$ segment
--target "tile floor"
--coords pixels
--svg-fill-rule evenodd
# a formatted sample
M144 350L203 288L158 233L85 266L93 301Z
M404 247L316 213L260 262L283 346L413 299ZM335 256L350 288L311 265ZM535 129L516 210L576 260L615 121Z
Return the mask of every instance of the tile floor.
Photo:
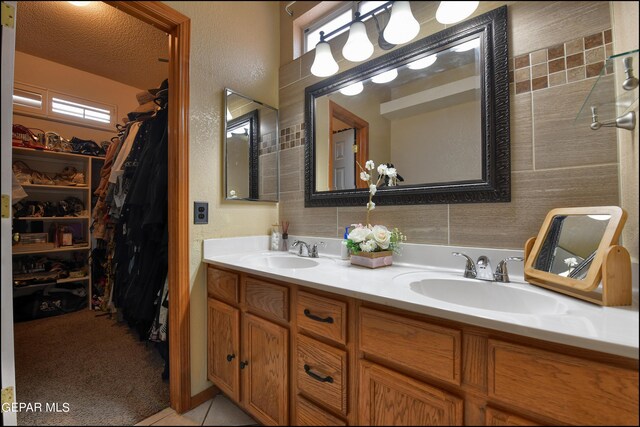
M256 421L245 413L225 396L220 394L212 399L191 410L181 415L177 414L173 409L167 408L135 425L137 426L254 426L259 425Z

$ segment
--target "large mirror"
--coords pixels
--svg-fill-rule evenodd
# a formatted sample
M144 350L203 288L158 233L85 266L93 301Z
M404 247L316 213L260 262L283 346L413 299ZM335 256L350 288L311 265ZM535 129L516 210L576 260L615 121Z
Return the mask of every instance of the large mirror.
M368 194L365 183L359 179L359 165L370 159L377 163L393 164L399 175L398 186L380 188L376 195L377 204L504 202L510 200L509 107L507 48L507 16L505 6L400 48L307 88L305 92L306 136L306 159L305 206L332 206L359 205L366 203Z
M224 131L225 136L224 153L225 199L229 200L270 201L277 202L279 190L278 129L278 111L274 108L238 93L230 89L225 89L225 101L226 117Z
M602 207L568 208L552 210L546 218L525 265L525 274L533 283L556 284L584 291L590 291L598 287L601 277L601 266L605 252L611 245L616 244L622 230L627 214L618 206L604 206Z

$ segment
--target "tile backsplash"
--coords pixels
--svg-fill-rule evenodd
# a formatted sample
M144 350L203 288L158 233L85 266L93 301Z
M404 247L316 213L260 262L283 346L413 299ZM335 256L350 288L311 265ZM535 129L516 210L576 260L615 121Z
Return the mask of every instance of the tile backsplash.
M379 206L372 212L372 222L400 228L408 237L409 242L447 245L521 249L528 238L537 234L547 212L558 207L610 205L620 205L616 130L608 128L592 131L587 123L575 122L576 115L591 89L602 66L605 56L613 52L609 6L604 2L520 2L508 2L510 66L511 166L511 203L392 206ZM345 226L364 221L366 207L304 208L304 88L322 80L310 74L309 68L314 56L312 51L280 68L281 174L280 219L290 221L290 234L341 237ZM479 14L505 4L501 2L481 2ZM423 29L435 27L432 15L421 23ZM341 72L352 66L346 61L339 61ZM610 83L613 91L613 76L606 76Z
M569 41L511 58L509 62L509 70L510 83L515 83L515 93L519 94L574 82L598 76L603 68L606 58L613 54L612 30L608 29L584 37L580 37ZM613 69L607 69L605 74L611 74Z

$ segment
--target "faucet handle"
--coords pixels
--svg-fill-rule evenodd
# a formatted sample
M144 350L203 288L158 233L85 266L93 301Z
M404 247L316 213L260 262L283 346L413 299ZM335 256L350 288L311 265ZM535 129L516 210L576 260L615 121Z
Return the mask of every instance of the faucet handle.
M494 276L495 281L497 282L510 283L507 267L507 262L512 261L524 261L524 257L507 257L498 263Z
M311 246L311 251L309 256L313 258L317 258L318 256L318 246L325 247L326 247L326 243L322 241L315 243Z
M464 277L469 278L476 278L477 274L477 272L474 261L468 256L466 254L458 252L452 252L452 255L466 258L466 264L464 273Z

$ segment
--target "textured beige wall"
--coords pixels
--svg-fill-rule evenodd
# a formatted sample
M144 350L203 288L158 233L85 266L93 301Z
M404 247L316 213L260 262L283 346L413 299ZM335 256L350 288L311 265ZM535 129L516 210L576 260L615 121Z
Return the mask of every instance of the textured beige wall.
M589 130L588 121L574 125L576 115L594 83L595 77L586 78L587 63L568 71L564 70L548 75L547 49L561 46L564 58L564 43L579 43L583 60L598 53L604 59L604 46L583 52L584 38L612 28L609 2L481 2L474 16L508 4L509 57L526 57L533 65L521 70L541 80L530 79L521 85L517 95L513 83L511 87L511 172L512 201L507 203L400 206L379 207L372 213L374 222L397 226L407 234L410 242L500 248L522 248L526 239L536 234L547 212L553 208L576 206L619 205L618 172L619 168L615 130L603 128L596 132ZM295 146L282 152L282 170L292 184L281 193L280 218L291 221L290 233L294 234L341 237L345 225L363 221L366 207L304 208L304 146ZM280 95L281 129L297 129L304 121L304 88L322 80L310 74L313 55L311 51L296 60L285 63L280 70ZM411 2L413 13L421 24L420 38L445 28L433 18L439 2ZM346 40L346 34L335 39L332 50L342 72L356 65L341 58L341 47ZM374 57L384 53L376 45ZM540 56L542 64L535 64ZM511 58L510 69L515 67Z
M202 263L202 248L204 239L219 237L267 234L271 224L277 221L278 206L273 203L223 201L222 143L223 139L223 88L228 87L242 94L277 108L278 104L279 30L278 2L227 2L167 1L168 5L191 19L190 96L190 200L209 201L209 225L190 225L191 243L190 253L191 289L191 390L193 396L210 385L206 378L206 292L205 269Z
M639 259L639 197L638 179L639 173L639 148L638 127L633 131L618 129L618 135L620 171L621 205L629 214L622 236L623 244L630 252L633 261L637 263ZM614 53L620 53L638 49L639 37L638 25L639 7L638 2L620 1L611 2L612 9L613 37L616 49ZM616 93L624 92L620 84L624 78L623 67L620 67L619 72L616 76ZM636 99L633 109L636 114L636 121L638 113L638 100ZM640 65L634 62L634 74L637 76Z

